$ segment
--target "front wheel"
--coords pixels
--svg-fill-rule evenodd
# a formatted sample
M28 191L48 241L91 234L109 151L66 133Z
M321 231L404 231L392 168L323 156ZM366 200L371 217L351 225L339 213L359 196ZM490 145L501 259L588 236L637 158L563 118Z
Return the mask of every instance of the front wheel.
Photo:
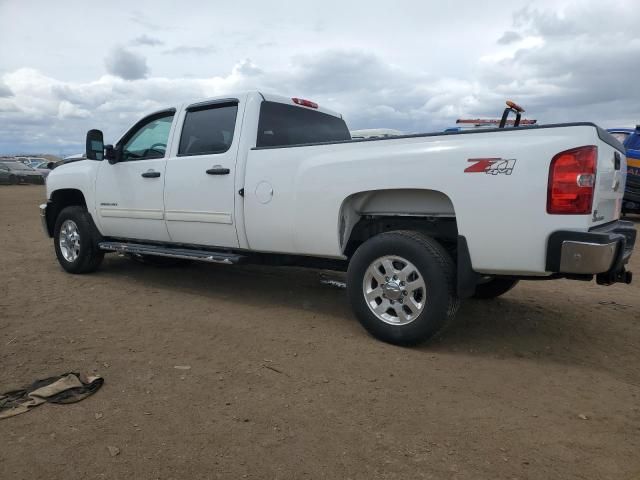
M105 253L99 249L98 242L99 235L86 208L78 206L71 206L63 209L57 217L54 229L54 245L57 258L60 264L67 272L77 274L88 273L96 270L102 261Z
M395 231L377 235L360 246L350 261L347 277L348 295L353 309L361 324L376 338L393 344L410 345L422 342L436 335L456 313L459 304L455 286L455 266L447 251L435 240L418 232L406 231Z

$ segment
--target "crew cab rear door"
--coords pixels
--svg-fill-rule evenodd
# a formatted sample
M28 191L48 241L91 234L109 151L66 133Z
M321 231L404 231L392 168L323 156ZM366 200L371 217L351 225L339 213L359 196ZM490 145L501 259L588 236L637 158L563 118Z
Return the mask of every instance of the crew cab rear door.
M166 225L172 242L186 244L226 247L238 247L234 209L236 195L234 183L236 170L236 163L242 119L240 108L240 99L231 98L188 105L181 113L175 133L171 157L167 161L164 197Z

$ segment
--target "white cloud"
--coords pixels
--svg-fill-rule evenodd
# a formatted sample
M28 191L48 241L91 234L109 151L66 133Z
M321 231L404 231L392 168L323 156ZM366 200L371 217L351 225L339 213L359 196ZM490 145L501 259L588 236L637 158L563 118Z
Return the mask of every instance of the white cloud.
M331 8L315 8L308 19L278 8L259 6L216 9L216 29L207 28L211 22L198 14L180 10L172 13L180 18L167 29L161 23L172 16L162 5L147 15L103 4L100 13L112 24L119 18L138 35L124 47L116 42L128 41L82 34L83 41L48 49L60 57L40 56L36 46L27 57L11 53L29 46L29 39L1 19L8 18L0 2L0 43L6 46L0 71L0 151L63 149L70 151L81 149L86 129L100 127L111 142L142 114L172 104L249 89L307 97L342 113L352 128L388 127L410 132L436 130L452 125L459 116L499 116L505 99L511 98L526 107L528 115L544 123L590 119L605 126L635 125L640 117L640 95L635 87L640 74L640 39L635 33L640 13L630 0L618 0L604 4L593 1L574 2L542 0L524 8L525 0L497 1L487 6L461 0L464 5L454 8L420 1L386 13L382 19L378 8L362 8L339 1L343 15L338 18L325 12ZM53 35L50 42L65 41L66 35ZM86 55L84 48L101 55ZM198 12L208 11L204 2ZM358 23L348 20L357 15Z
M92 114L87 110L79 107L66 100L62 100L58 106L58 113L57 117L60 119L74 119L87 118Z
M0 82L0 98L13 96L13 93L11 89L1 81Z
M155 37L145 34L144 34L137 37L130 42L132 45L151 46L158 46L165 45L163 41Z
M162 52L167 55L208 55L215 52L215 47L211 46L196 46L184 45L180 45L166 50Z
M498 39L497 43L507 45L518 41L521 40L522 36L518 33L514 31L507 31Z

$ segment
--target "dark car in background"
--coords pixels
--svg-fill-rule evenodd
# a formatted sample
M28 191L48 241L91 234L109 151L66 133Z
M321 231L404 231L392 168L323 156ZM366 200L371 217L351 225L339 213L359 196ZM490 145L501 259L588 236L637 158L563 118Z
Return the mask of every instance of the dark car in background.
M45 178L48 176L51 170L52 164L55 162L50 162L46 160L41 162L33 163L30 165L32 168L38 172Z
M640 124L634 129L625 128L613 129L607 130L620 141L624 146L626 150L627 162L627 179L625 193L622 208L623 213L640 213Z
M45 184L45 178L43 174L28 166L18 161L0 161L0 182L10 184Z

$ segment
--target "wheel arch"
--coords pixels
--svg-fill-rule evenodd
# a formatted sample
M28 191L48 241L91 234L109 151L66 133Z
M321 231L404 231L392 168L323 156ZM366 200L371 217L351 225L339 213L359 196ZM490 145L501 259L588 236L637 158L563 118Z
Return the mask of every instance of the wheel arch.
M60 212L65 208L69 206L82 206L87 207L86 199L85 196L81 190L73 188L63 188L52 192L47 203L46 218L46 223L47 231L50 237L53 237L54 228L56 220Z
M473 270L467 240L459 231L458 218L452 201L449 196L439 190L421 189L390 189L362 191L351 195L344 200L341 206L339 221L340 246L343 254L349 259L360 245L372 237L381 233L398 230L409 230L422 233L433 238L443 245L455 262L457 273L456 278L458 295L462 298L470 297L474 292L479 275Z
M426 189L385 189L363 191L350 195L343 201L340 209L339 222L340 246L344 255L350 256L360 244L372 236L389 230L414 229L424 231L437 238L455 238L457 234L457 224L454 206L450 198L441 191Z

